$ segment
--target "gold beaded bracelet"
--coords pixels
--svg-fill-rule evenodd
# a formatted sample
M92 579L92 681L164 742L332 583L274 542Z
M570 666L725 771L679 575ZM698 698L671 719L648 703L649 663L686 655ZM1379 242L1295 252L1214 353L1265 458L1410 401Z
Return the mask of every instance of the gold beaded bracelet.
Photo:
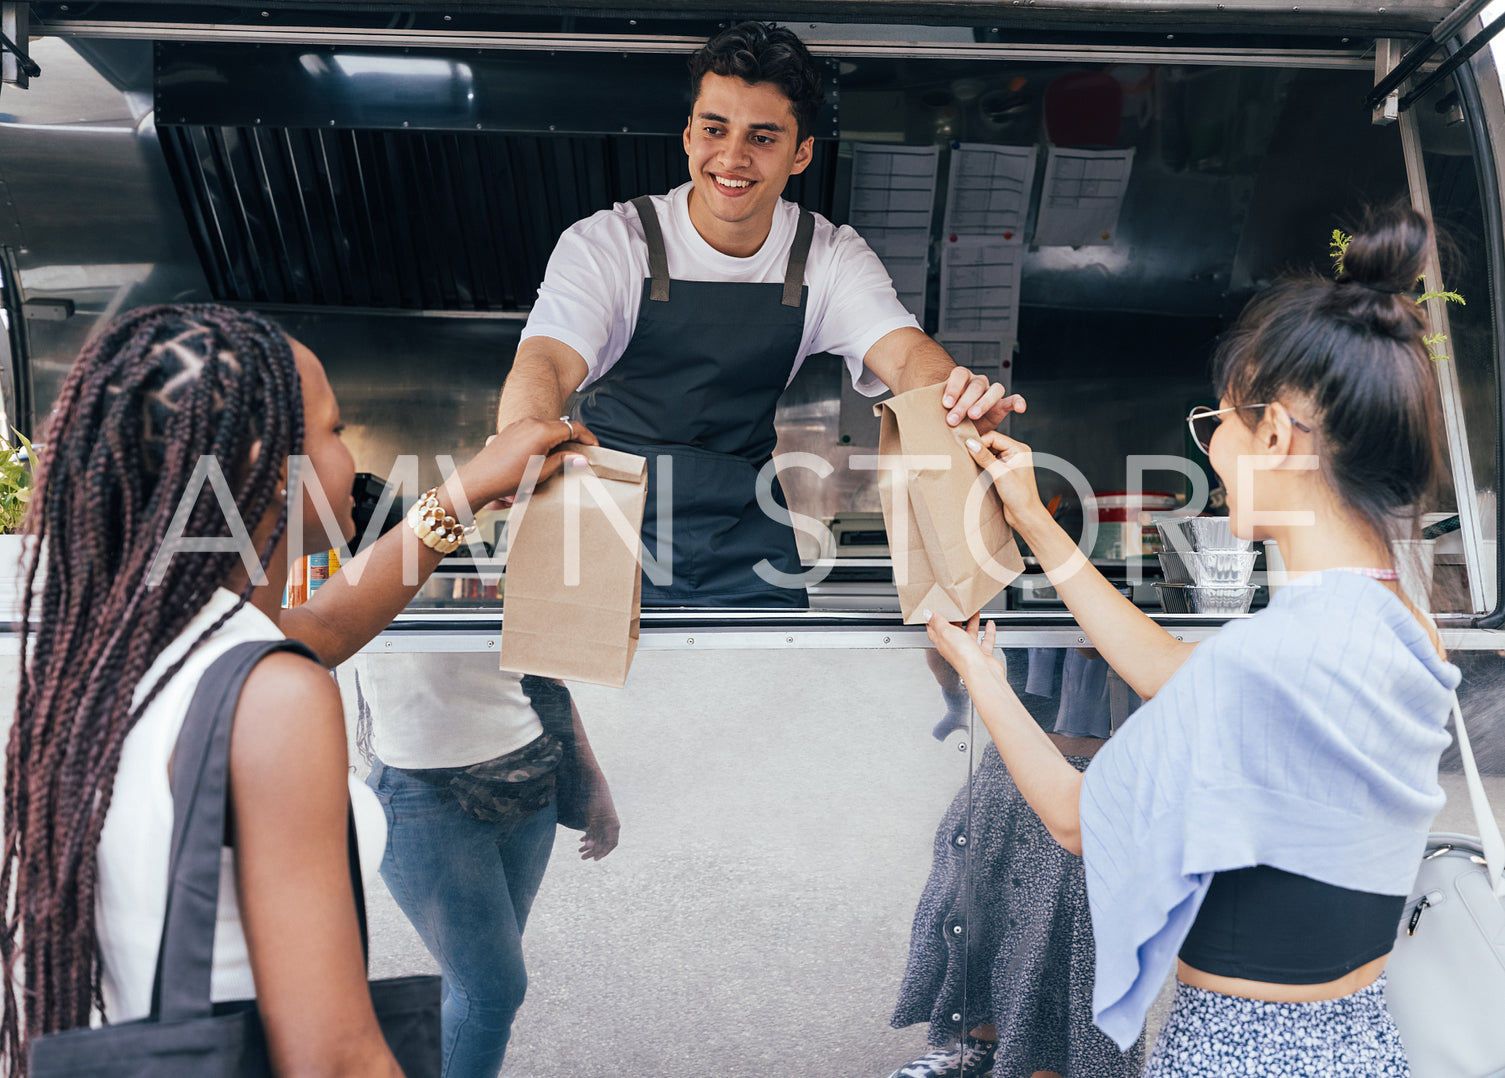
M438 501L438 487L429 490L417 501L407 515L406 522L424 544L441 555L447 555L458 549L466 536L476 530L474 524L462 527L457 519L443 510Z

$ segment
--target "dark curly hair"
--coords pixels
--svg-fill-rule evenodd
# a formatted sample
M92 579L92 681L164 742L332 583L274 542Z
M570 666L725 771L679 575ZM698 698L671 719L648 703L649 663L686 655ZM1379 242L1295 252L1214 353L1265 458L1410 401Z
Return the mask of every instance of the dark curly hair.
M1424 268L1433 233L1427 219L1407 206L1398 205L1372 214L1348 242L1338 279L1312 274L1278 283L1250 303L1214 358L1214 385L1219 398L1235 406L1274 402L1291 393L1300 396L1315 413L1301 418L1312 421L1322 469L1331 488L1380 538L1412 538L1423 505L1441 489L1446 478L1437 378L1423 336L1428 332L1426 314L1412 293ZM1258 423L1259 411L1237 412L1244 423Z
M703 78L707 73L738 77L751 84L772 83L789 99L797 124L797 138L802 142L810 134L824 99L820 68L806 47L792 31L771 23L746 21L719 32L689 58L692 102L698 99Z

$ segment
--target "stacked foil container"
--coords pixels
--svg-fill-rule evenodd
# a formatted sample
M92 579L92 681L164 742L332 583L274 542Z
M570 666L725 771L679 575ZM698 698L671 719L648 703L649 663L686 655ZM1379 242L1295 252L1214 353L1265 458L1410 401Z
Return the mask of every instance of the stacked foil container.
M1229 615L1247 613L1257 588L1249 583L1257 556L1249 541L1236 538L1231 532L1227 517L1162 517L1155 520L1165 551L1158 556L1166 582L1156 584L1164 611L1168 613Z

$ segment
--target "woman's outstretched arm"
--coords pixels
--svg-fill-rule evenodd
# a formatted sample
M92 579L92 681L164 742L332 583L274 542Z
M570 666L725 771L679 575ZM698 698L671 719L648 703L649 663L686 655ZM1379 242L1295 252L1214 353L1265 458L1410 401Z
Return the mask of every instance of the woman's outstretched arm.
M990 620L984 630L982 644L978 646L978 616L974 616L964 629L931 615L926 628L931 641L960 674L981 717L1022 795L1060 845L1078 856L1082 851L1080 820L1081 773L1071 765L1020 702L1007 680L1005 668L993 655L996 628Z
M1021 535L1095 649L1141 698L1150 699L1188 658L1196 645L1176 640L1125 597L1089 562L1066 532L1054 520L1040 501L1034 475L1032 453L1027 445L993 431L967 444L975 460L989 472L1006 510L1007 521Z

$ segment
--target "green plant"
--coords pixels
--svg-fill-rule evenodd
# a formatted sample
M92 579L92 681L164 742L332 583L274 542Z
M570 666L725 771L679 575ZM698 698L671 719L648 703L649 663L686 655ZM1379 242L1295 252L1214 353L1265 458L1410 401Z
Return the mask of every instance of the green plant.
M1330 254L1334 268L1334 277L1341 277L1344 267L1343 260L1352 237L1339 229L1333 229L1330 240Z
M17 531L24 517L32 491L32 465L37 457L31 442L16 430L17 446L0 436L0 534L11 534Z
M1344 258L1352 236L1339 229L1334 229L1331 234L1329 246L1335 277L1341 277L1344 271ZM1425 275L1417 279L1424 290L1416 299L1417 304L1423 306L1434 299L1466 306L1466 300L1457 292L1442 290L1425 290ZM1447 334L1435 333L1421 338L1428 349L1429 357L1436 363L1450 358L1437 350L1447 339Z

